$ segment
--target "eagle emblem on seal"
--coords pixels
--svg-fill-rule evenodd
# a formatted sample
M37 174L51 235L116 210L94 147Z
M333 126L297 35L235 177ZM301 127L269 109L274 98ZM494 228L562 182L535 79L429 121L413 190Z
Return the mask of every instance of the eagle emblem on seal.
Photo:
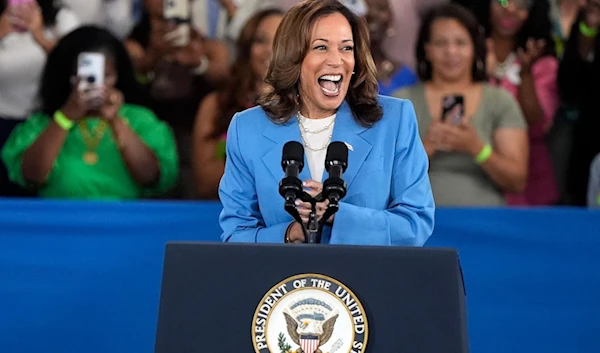
M322 353L322 351L318 348L327 343L332 336L336 321L339 315L331 306L323 301L313 298L304 298L290 305L283 313L286 321L288 334L292 341L300 347L295 353Z

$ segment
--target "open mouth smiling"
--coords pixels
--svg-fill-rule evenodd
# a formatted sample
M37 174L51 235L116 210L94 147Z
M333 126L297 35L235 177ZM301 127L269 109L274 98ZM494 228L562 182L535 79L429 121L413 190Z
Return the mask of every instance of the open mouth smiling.
M343 76L339 74L327 74L319 77L318 82L320 86L322 91L326 96L333 97L340 95L340 86L343 79Z

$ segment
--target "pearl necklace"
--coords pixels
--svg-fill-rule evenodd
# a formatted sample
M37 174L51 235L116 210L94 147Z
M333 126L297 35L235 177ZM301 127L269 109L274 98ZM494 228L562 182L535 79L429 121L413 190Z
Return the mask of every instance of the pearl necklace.
M309 130L302 122L301 118L302 116L298 113L297 118L300 128L301 137L306 148L312 151L318 152L327 148L332 138L332 134L330 133L325 144L319 148L312 147L308 142L305 136L305 133L319 134L328 130L336 120L335 118L330 121L327 125L320 129L314 130Z

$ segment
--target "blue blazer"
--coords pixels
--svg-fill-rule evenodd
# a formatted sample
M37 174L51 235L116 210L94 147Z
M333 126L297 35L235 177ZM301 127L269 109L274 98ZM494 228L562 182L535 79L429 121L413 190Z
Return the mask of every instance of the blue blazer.
M368 129L355 122L350 107L345 101L338 110L331 141L344 141L349 147L348 167L343 176L347 184L347 194L341 201L332 226L325 226L321 243L342 244L422 246L431 235L434 227L434 202L428 175L428 158L419 136L414 107L410 101L391 97L379 96L379 102L383 109L383 118ZM290 140L302 143L298 122L295 116L283 125L271 122L261 107L255 107L234 115L227 134L225 171L220 183L219 193L223 208L219 218L223 241L236 242L282 243L288 226L294 220L284 209L284 200L278 191L279 182L285 176L281 164L283 145ZM311 178L307 161L299 177L303 181Z

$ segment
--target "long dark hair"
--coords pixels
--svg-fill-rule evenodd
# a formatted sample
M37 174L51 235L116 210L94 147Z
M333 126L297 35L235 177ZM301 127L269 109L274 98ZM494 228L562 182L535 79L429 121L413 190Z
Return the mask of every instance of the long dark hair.
M39 6L42 12L43 22L46 27L53 26L56 22L56 17L59 11L63 6L61 1L55 0L37 0Z
M517 48L525 48L528 38L538 39L543 39L546 44L543 55L556 55L556 50L552 36L553 30L552 24L549 13L550 7L548 0L532 0L533 4L529 10L529 14L528 18L517 35L516 42ZM487 37L491 36L492 31L490 18L491 6L491 0L486 1L482 0L473 4L474 13L485 31Z
M487 81L486 66L486 53L485 36L482 29L478 24L477 20L472 13L461 5L451 3L438 6L430 9L423 19L420 29L416 46L416 54L418 66L418 76L423 81L431 80L432 76L432 67L430 62L426 59L425 44L430 41L431 29L434 22L440 19L452 19L458 21L468 32L474 47L474 53L472 73L472 78L473 82L480 82Z
M258 79L251 67L250 60L252 47L256 39L256 33L261 23L267 18L274 15L284 15L283 11L276 8L266 9L257 13L251 18L247 22L242 30L237 42L236 53L237 57L231 68L231 79L226 86L223 91L219 92L219 108L221 113L217 122L213 137L217 137L226 132L232 118L235 113L246 109L251 105L256 104L256 98L250 99L249 97L256 92L257 88L255 85Z
M273 51L273 56L266 79L267 87L261 94L259 103L273 122L278 123L283 123L287 121L298 111L299 105L297 98L299 90L298 85L303 60L309 50L312 28L318 19L331 14L340 13L347 19L351 27L355 46L354 54L355 58L355 73L352 77L346 99L353 113L355 119L361 126L369 127L381 119L383 111L377 100L378 92L377 71L370 52L369 31L364 19L359 17L337 0L306 0L297 4L288 11L282 20L275 37Z
M71 77L75 74L79 53L91 51L101 51L112 58L118 75L116 84L116 88L122 92L126 103L140 104L143 99L135 77L132 62L123 44L107 30L93 26L83 26L63 37L48 56L42 77L39 94L41 102L41 111L48 115L52 115L64 105L72 91Z

